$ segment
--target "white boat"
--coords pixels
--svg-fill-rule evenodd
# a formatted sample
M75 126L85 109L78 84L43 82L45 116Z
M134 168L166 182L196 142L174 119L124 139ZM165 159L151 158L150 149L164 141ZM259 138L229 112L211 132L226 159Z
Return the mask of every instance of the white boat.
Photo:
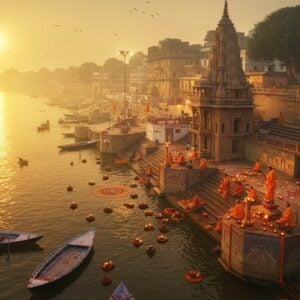
M25 232L20 232L8 230L0 230L0 246L7 246L8 244L12 246L16 245L25 244L32 242L32 243L37 241L42 238L42 235Z
M134 300L136 299L132 296L123 282L121 282L112 295L109 299L110 300Z
M96 140L86 141L73 143L71 144L61 145L57 146L62 150L75 150L79 149L88 148L94 146L98 143L99 140L98 139Z
M59 280L67 276L81 265L92 251L94 242L95 233L95 229L93 228L83 233L76 236L72 239L64 244L47 257L37 268L33 273L28 283L27 288L32 289L46 286Z

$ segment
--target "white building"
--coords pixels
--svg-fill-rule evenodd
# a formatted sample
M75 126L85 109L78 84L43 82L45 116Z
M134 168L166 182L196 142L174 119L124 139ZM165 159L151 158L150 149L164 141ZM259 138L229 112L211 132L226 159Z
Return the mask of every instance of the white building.
M191 121L192 121L191 117L187 117L167 118L159 117L161 118L150 118L147 123L146 128L146 136L150 141L162 143L178 141L189 133L191 126Z

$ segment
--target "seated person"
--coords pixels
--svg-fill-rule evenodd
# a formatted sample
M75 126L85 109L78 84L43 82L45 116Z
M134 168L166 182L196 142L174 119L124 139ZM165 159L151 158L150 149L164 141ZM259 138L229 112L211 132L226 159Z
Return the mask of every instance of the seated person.
M153 171L152 167L148 165L146 169L146 176L151 177L153 175Z
M262 167L260 162L258 158L257 161L256 160L255 164L253 168L253 171L258 172L260 172L258 173L262 172Z
M222 232L222 226L223 220L222 216L219 216L218 219L215 229L217 232L221 234Z
M229 216L237 220L241 220L244 219L245 215L245 211L243 206L238 199L237 201L236 199L236 203L233 209L232 211L231 209Z
M295 217L291 208L289 202L286 203L286 208L283 214L283 215L278 221L280 227L294 227L296 224Z
M178 160L178 164L182 166L186 164L186 161L184 156L183 153L180 152L179 155Z
M204 169L207 168L207 159L203 156L200 160L200 169Z
M258 199L256 191L253 187L254 186L250 186L250 189L248 193L248 197L249 197L255 201L259 200Z
M168 162L169 164L173 164L174 163L174 159L172 154L170 151L168 154Z
M235 182L234 191L232 195L237 197L242 196L245 190L244 187L241 182L237 182L236 184Z
M193 152L192 156L192 160L196 161L197 159L198 161L198 151L195 149Z
M198 209L202 208L203 204L202 205L202 200L200 199L198 195L194 194L193 199L192 198L190 208L194 210L198 210Z

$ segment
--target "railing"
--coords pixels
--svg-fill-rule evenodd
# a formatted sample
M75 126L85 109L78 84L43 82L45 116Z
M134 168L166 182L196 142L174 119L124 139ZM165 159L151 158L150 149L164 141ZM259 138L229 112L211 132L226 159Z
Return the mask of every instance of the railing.
M295 96L300 98L300 89L288 89L270 88L252 88L252 92L255 94L269 94L276 95L291 96Z

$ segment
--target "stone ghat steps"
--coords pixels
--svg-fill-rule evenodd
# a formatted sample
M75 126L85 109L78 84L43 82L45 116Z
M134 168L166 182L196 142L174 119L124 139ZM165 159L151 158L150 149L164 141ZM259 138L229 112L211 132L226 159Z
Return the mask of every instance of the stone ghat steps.
M192 135L193 134L189 133L188 134L176 142L176 143L186 146L188 144L190 144L191 146L192 140Z
M300 141L300 130L297 128L289 127L280 125L273 123L271 123L267 125L266 129L270 130L269 134L272 135L279 136L281 137L295 140Z
M280 284L280 286L284 292L288 294L291 300L299 300L300 298L300 275L292 277L285 279L285 280L284 284Z

